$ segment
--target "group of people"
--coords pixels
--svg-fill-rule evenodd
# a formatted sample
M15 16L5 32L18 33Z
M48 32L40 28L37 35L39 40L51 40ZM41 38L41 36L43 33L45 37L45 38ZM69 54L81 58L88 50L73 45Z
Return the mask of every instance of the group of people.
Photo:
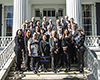
M51 65L52 71L55 73L57 73L57 69L60 67L66 67L65 72L67 72L69 71L71 67L70 65L74 63L78 63L78 71L83 72L84 63L84 59L83 57L85 49L84 44L85 36L83 33L83 29L79 27L78 29L78 26L75 22L74 24L74 20L72 17L69 21L68 18L68 16L65 16L65 20L64 18L58 19L56 20L56 24L55 26L52 22L52 19L49 20L49 23L46 19L46 16L43 17L43 22L37 21L35 21L35 17L32 17L32 21L30 22L27 21L29 20L24 21L26 22L22 24L22 29L18 29L16 33L15 40L15 46L14 50L16 55L15 65L16 63L15 69L16 71L20 71L21 69L21 65L23 60L22 53L24 53L25 67L25 71L29 71L31 70L30 65L30 61L31 63L32 69L35 74L39 72L39 67L41 66L43 71L46 72L48 71L48 67L51 67L48 65Z

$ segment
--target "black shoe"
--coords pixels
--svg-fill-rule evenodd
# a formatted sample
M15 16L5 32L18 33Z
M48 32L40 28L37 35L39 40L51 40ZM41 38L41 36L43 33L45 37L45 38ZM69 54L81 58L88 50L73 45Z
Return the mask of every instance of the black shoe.
M68 72L70 70L67 69L63 72Z
M33 72L35 75L37 73L34 69Z
M84 72L82 71L84 70L80 70L80 73Z
M41 72L37 70L36 72L39 73Z
M78 71L80 71L80 69L75 70Z

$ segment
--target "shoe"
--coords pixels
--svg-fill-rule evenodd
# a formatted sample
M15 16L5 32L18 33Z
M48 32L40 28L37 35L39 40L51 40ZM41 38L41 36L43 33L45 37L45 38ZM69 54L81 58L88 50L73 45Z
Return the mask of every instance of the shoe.
M35 75L37 73L34 69L33 72Z
M80 70L80 73L84 72L82 71L84 70Z
M40 73L41 72L37 70L36 73Z
M80 71L80 69L75 70L78 71Z
M63 72L68 72L70 70L67 69Z

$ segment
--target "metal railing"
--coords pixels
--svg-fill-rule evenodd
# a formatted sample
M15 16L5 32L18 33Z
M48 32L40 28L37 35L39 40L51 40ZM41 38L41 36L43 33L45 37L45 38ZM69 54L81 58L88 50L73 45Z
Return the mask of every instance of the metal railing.
M99 66L98 61L96 58L90 50L86 44L85 43L86 50L84 56L84 57L89 68L92 72L96 80L98 80L98 64Z
M86 45L89 46L96 46L94 47L99 46L100 46L100 36L86 36L85 41Z
M14 52L14 49L15 43L13 39L10 43L9 41L9 43L0 54L0 71L2 69L11 56Z
M12 36L0 36L0 48L5 48L7 46L10 41L12 41Z

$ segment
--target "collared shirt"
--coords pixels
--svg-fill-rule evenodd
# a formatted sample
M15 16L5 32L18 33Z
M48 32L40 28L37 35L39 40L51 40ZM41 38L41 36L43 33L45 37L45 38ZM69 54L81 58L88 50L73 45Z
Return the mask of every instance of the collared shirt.
M59 34L59 38L61 41L62 35L62 34Z

